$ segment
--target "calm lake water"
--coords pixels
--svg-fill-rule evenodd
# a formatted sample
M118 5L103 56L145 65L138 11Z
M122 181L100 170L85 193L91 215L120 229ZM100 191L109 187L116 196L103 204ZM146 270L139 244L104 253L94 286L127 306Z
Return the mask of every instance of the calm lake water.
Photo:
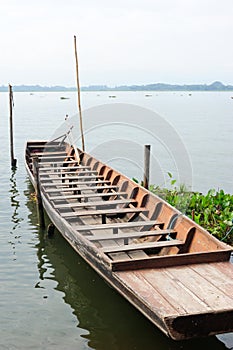
M0 134L2 147L1 156L0 193L0 349L62 349L131 350L152 349L196 349L201 346L217 350L233 347L233 334L205 339L199 339L178 343L168 339L127 302L111 288L80 258L57 232L53 239L48 239L45 232L38 227L35 203L32 195L33 191L26 174L23 157L26 139L50 139L55 131L60 132L66 113L71 117L76 113L77 108L76 93L14 93L14 106L15 156L19 162L15 172L10 169L9 153L8 93L0 93ZM87 150L131 177L142 179L143 145L149 142L152 146L151 182L160 185L166 182L166 173L171 170L175 178L187 176L190 181L189 185L196 190L204 192L211 188L221 188L229 193L233 192L232 174L233 168L232 156L233 146L233 100L230 93L206 93L168 92L150 93L148 97L144 92L90 92L82 94L82 109L89 109L84 115L84 122L87 126L86 146ZM130 112L134 117L117 117L115 111ZM155 113L154 124L151 112ZM137 127L133 126L134 119ZM95 121L91 120L95 114Z

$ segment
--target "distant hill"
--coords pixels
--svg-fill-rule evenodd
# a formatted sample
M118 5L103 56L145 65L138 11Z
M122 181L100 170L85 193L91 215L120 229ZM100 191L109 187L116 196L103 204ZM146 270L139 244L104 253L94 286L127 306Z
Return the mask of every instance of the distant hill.
M204 84L178 85L168 84L162 83L158 83L143 85L121 86L115 88L115 90L122 90L133 91L137 90L144 91L231 91L233 90L233 86L231 85L225 85L220 82L217 81L209 85Z
M233 86L231 85L225 85L218 81L217 81L209 85L205 84L178 85L161 83L156 83L144 85L132 85L128 86L128 85L117 86L113 88L107 87L109 86L102 85L83 87L82 90L85 91L231 91L233 90Z
M106 85L93 85L81 88L82 91L233 91L233 85L225 85L218 81L217 81L209 85L205 84L194 84L186 85L188 84L181 85L175 84L155 83L144 85L125 85L113 87L109 87ZM13 86L13 91L18 92L57 92L76 91L76 87L52 86L28 85L19 85L17 86ZM4 92L8 91L8 86L0 86L0 92Z

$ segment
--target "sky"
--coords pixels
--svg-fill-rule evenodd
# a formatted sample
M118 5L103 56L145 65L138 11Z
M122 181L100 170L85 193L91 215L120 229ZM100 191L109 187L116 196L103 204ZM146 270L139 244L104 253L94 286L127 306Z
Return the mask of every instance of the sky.
M77 38L80 82L81 86L96 85L105 85L112 86L155 83L159 82L175 84L209 84L215 81L233 85L233 0L95 0L8 0L0 0L0 85L5 85L9 83L13 85L37 85L50 86L54 85L75 86L76 78L74 48L74 34Z

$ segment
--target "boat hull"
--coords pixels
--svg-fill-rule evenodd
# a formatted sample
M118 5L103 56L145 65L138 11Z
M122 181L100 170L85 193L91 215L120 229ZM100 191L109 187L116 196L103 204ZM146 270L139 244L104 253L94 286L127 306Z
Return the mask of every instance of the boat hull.
M133 260L119 260L115 262L108 256L114 256L105 254L103 248L90 242L89 236L83 235L80 225L75 225L72 221L68 221L56 208L48 192L44 191L42 186L41 198L45 209L51 221L76 252L104 279L164 333L169 337L175 340L180 340L213 335L233 331L233 299L232 294L233 282L233 266L229 260L231 252L230 247L219 243L213 237L213 243L218 245L218 250L203 253L196 251L189 253L162 256L148 257L140 250ZM31 183L35 186L35 179L28 161L25 162ZM204 233L204 237L212 242L212 238ZM99 166L102 170L104 166L98 161ZM103 233L107 226L104 222L103 227ZM129 252L129 256L133 257L133 252ZM191 224L187 218L186 225ZM68 198L65 194L64 198L65 202ZM83 164L89 164L87 159ZM109 176L104 176L107 181Z

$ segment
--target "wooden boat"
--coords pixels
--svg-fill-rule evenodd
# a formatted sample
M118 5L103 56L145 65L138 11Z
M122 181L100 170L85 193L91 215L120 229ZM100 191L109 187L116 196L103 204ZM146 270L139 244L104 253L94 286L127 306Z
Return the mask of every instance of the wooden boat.
M51 221L75 250L112 286L162 331L173 339L178 340L224 333L233 331L233 265L230 261L232 248L217 239L201 227L163 200L102 162L61 140L61 142L30 141L26 143L25 155L26 167L32 184L40 191L43 205ZM39 180L37 185L35 179Z

